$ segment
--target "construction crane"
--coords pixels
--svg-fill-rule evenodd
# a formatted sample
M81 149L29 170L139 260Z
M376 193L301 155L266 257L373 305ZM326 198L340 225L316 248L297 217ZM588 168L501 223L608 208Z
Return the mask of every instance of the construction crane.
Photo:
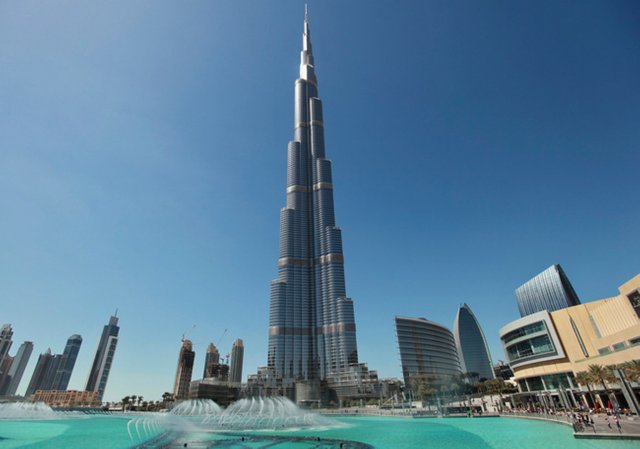
M196 328L196 324L195 324L187 331L183 332L182 337L182 341L184 341L186 339L187 333L192 331L192 330Z
M226 334L228 329L226 328L225 328L216 345L216 347L218 347L219 349L222 340Z

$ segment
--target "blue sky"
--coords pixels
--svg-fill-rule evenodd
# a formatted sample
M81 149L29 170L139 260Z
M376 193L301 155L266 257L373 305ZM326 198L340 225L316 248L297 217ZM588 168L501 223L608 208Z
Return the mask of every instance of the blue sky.
M244 376L266 362L269 284L277 275L279 209L285 205L286 145L292 137L293 87L299 61L304 2L220 1L179 2L1 2L0 11L0 321L14 324L14 351L23 340L34 340L35 350L19 391L25 390L38 354L49 347L60 353L68 336L78 332L85 340L69 387L83 389L102 327L117 307L121 318L121 337L105 398L112 401L133 393L155 400L172 388L181 336L184 332L196 345L195 377L201 375L206 345L228 331L220 345L224 355L236 337L245 340ZM333 160L337 224L343 229L347 290L355 303L360 358L385 377L401 375L393 324L394 315L421 316L451 326L458 304L467 302L483 325L494 359L504 359L497 336L500 327L518 317L514 289L553 263L561 263L583 302L616 295L616 287L639 272L638 181L640 130L640 6L636 1L345 2L310 2L310 22L326 128L327 155Z

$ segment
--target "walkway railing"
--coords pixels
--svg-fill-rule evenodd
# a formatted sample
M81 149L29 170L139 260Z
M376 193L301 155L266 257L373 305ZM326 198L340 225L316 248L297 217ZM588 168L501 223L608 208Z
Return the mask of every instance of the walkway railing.
M528 412L508 411L506 410L500 415L506 417L519 417L531 419L536 419L541 420L552 421L571 426L573 426L574 421L573 417L565 414L556 414L540 412Z

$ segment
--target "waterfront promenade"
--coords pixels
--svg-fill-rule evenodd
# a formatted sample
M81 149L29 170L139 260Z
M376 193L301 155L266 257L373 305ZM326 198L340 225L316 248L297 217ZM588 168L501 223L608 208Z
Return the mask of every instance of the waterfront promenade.
M549 421L565 425L573 428L575 438L584 439L640 439L640 416L620 416L620 429L618 429L614 417L603 414L588 414L593 425L574 425L576 421L573 414L553 414L547 413L506 411L500 414L496 413L487 413L470 415L474 418L498 417ZM397 409L383 409L372 407L352 407L339 409L324 409L317 411L323 415L334 416L379 416L413 418L456 418L467 417L467 414L459 414L439 415L435 413L427 413L420 409L401 408Z
M579 438L604 439L606 438L615 439L640 439L640 418L637 416L620 416L620 429L617 428L614 416L609 416L605 413L588 415L593 424L574 426L576 420L572 414L559 414L539 413L517 412L502 413L501 417L551 421L570 426L574 428L574 437ZM582 413L583 416L587 414Z

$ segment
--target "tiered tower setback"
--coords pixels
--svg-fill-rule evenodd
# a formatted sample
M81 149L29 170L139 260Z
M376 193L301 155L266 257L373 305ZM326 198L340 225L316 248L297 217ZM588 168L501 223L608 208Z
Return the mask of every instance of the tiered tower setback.
M268 365L277 379L288 382L336 378L358 362L353 302L346 294L341 230L336 226L334 213L333 184L331 162L325 155L322 103L318 96L318 87L310 37L309 24L305 13L299 78L295 82L294 125L294 137L288 146L286 205L280 213L280 253L278 263L278 277L271 285L269 330Z

